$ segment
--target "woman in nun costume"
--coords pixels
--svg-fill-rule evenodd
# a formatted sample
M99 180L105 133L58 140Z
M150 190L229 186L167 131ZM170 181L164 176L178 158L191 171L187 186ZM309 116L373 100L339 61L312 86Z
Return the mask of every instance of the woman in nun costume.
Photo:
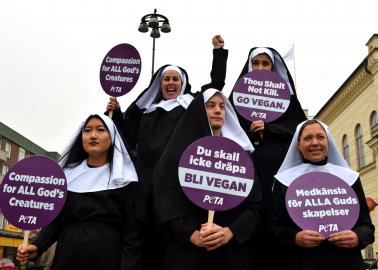
M48 225L41 230L37 238L24 249L20 246L17 254L17 258L23 266L29 260L34 260L45 252L57 240L57 244L52 266L54 270L81 269L125 269L135 270L140 267L140 253L134 241L135 231L135 220L133 206L138 178L135 169L128 152L116 127L110 118L104 115L90 115L80 126L74 136L72 141L65 150L59 162L63 169L66 176L68 189L66 201L59 215Z
M183 68L172 65L165 65L156 71L151 80L150 84L128 108L123 115L116 99L112 97L107 106L107 111L113 110L113 120L123 133L129 146L130 146L137 170L140 184L139 187L136 212L138 221L147 226L144 234L146 239L145 264L144 269L158 269L157 263L161 257L159 253L162 250L156 246L158 234L153 220L151 190L151 175L177 124L181 117L192 100L195 94L191 93L191 87L187 73ZM223 39L219 36L214 36L212 41L214 46L213 53L213 60L211 74L211 83L202 86L202 90L212 87L221 90L225 84L226 68L228 54L227 50L223 49L224 43Z
M256 47L250 50L247 60L239 78L249 72L256 70L266 70L275 72L283 78L289 87L291 95L289 106L283 115L274 121L267 123L261 120L251 122L243 117L237 112L238 117L240 124L250 139L255 149L253 156L263 196L263 220L255 236L250 242L251 254L255 269L272 269L268 266L275 261L271 260L272 247L264 248L264 243L272 241L271 233L267 230L268 226L267 221L268 219L274 176L277 172L284 159L297 125L306 119L305 115L296 94L294 82L288 69L284 61L278 52L274 48ZM229 98L233 105L233 90Z
M208 211L197 206L188 199L181 189L178 176L179 161L183 153L189 145L198 139L207 136L215 135L208 109L208 101L217 95L221 97L224 114L224 123L220 130L220 135L233 140L249 153L253 152L253 147L248 138L238 123L236 114L225 96L221 92L214 89L209 89L196 97L185 112L177 126L157 166L153 176L153 183L154 203L162 234L164 248L166 253L163 262L163 270L176 269L185 270L216 269L220 270L225 269L252 269L246 243L254 232L261 219L261 195L258 181L254 182L252 190L245 200L237 206L229 210L216 212L213 227L219 229L218 233L224 237L217 247L209 248L203 245L201 241L201 225L207 222Z
M361 252L367 245L374 242L374 227L371 220L359 174L351 169L340 154L327 126L317 120L313 119L302 123L298 126L286 157L277 174L274 186L274 198L271 213L270 224L279 248L277 255L279 256L277 269L288 270L365 270ZM329 238L325 239L319 232L310 230L302 230L291 220L285 205L285 197L288 186L298 177L309 172L324 172L332 174L344 180L356 193L360 207L358 219L352 229L330 234Z

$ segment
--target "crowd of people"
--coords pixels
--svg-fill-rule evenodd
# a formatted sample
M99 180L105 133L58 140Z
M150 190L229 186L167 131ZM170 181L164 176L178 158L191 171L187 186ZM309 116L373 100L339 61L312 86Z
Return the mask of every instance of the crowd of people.
M89 115L80 126L59 161L67 177L68 194L64 207L54 221L42 229L37 238L25 247L20 245L16 259L23 265L35 260L56 242L56 250L51 269L119 269L128 270L211 269L268 270L272 269L293 270L354 270L363 269L362 249L374 242L374 227L371 221L359 175L349 167L340 154L326 125L317 120L308 120L296 95L295 85L284 60L274 48L256 47L251 49L239 78L250 72L264 70L277 73L286 83L290 91L290 105L279 118L271 122L246 120L238 111L233 101L233 90L228 98L222 93L225 83L228 53L224 46L224 39L219 35L212 37L213 55L210 81L195 92L191 91L188 73L181 67L169 64L163 66L156 71L147 87L123 113L117 99L111 96L106 106L106 113ZM221 136L232 140L241 146L250 157L254 166L254 182L251 192L237 207L217 213L211 226L206 226L207 211L190 201L181 188L178 177L178 169L181 156L188 146L204 136ZM287 210L285 195L290 184L300 176L306 173L319 171L337 175L356 192L360 210L356 224L348 230L336 232L325 238L320 232L302 228L293 221ZM107 116L112 110L112 119Z

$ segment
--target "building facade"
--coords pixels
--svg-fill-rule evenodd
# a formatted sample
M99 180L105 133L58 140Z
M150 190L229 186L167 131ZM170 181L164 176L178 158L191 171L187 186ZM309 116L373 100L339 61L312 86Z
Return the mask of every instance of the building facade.
M56 160L60 157L57 152L48 152L1 122L0 123L0 183L1 183L8 170L18 161L33 155L38 155L47 156ZM11 224L6 220L2 213L0 213L0 258L11 258L15 263L16 252L17 254L17 247L23 242L23 235L22 231ZM33 238L33 233L29 236Z
M316 115L315 117L328 125L337 144L344 157L353 170L358 171L363 185L366 197L372 197L377 203L378 199L378 34L374 34L366 43L367 49L367 56L341 86ZM378 244L376 241L374 244L367 247L363 252L364 258L373 260L378 257ZM376 237L378 234L378 207L371 211L371 217L376 228Z

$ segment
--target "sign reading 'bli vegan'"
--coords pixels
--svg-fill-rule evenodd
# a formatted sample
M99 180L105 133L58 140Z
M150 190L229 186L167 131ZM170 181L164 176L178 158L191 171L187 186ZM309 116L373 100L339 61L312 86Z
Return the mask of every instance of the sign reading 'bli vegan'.
M141 59L139 53L134 46L124 43L126 44L120 44L112 48L107 54L104 58L101 65L100 74L100 82L103 89L106 93L110 96L116 97L121 96L127 93L134 87L138 80L140 75L141 67Z
M265 122L271 122L279 118L287 109L290 103L290 90L287 84L277 73L270 71L255 70L248 73L239 78L233 90L233 102L238 112L247 120L252 121L261 120Z
M254 181L254 169L250 158L243 148L233 141L227 138L216 136L208 136L199 139L190 145L183 153L179 165L179 178L182 189L188 198L199 207L209 210L216 211L228 210L240 204L249 194L252 188Z
M359 215L359 211L360 207L358 199L353 189L344 181L335 175L323 172L311 172L303 175L294 180L288 188L286 195L286 206L289 214L292 219L298 226L304 230L311 230L319 232L327 239L330 234L351 229L355 224Z
M0 204L2 212L8 221L13 225L24 230L33 230L41 228L51 222L59 213L65 202L67 191L67 187L65 175L62 169L53 159L43 156L32 156L19 161L13 165L6 174L0 186Z

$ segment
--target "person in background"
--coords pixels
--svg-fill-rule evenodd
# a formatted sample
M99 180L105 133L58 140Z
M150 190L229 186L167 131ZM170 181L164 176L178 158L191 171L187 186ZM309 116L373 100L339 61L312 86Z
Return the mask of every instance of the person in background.
M120 106L116 98L111 97L106 108L108 112L113 110L113 120L123 133L129 146L130 146L137 170L140 183L136 208L137 218L141 226L145 231L141 235L145 237L145 244L144 269L159 269L160 261L163 251L159 246L159 235L154 223L151 188L151 176L155 167L159 160L178 122L195 95L191 91L188 74L183 68L172 65L164 65L156 71L151 80L150 84L127 109L123 114L121 111ZM202 86L202 90L212 87L221 90L225 83L227 56L228 58L228 51L224 49L224 39L219 35L215 35L212 40L213 48L213 60L211 74L211 83Z
M255 47L250 50L246 63L240 74L239 78L249 72L257 70L263 70L275 72L285 80L290 90L290 104L284 114L277 119L268 123L261 120L251 122L238 113L238 117L240 124L250 139L255 149L253 153L253 157L261 187L263 198L263 220L258 229L258 231L250 241L250 250L253 263L255 269L275 269L274 262L276 261L271 259L271 254L275 254L274 247L265 244L273 240L272 233L268 231L268 219L271 199L272 197L272 185L274 181L274 176L277 172L284 159L297 125L306 119L306 116L297 97L294 83L290 73L284 61L281 56L275 49L266 47ZM232 91L229 100L233 105L233 93Z
M57 242L56 244L56 242L53 244L41 255L40 260L40 265L44 266L43 270L50 270L51 268L52 263L54 256Z
M374 242L374 233L375 229L370 217L362 185L358 173L352 170L340 154L327 126L318 120L313 119L303 122L298 126L285 159L276 176L274 187L273 205L270 214L270 223L278 248L277 269L288 270L365 270L361 252L363 248ZM352 229L333 233L326 240L318 231L303 230L296 225L289 216L285 203L285 195L288 187L295 179L304 174L311 172L325 172L337 176L347 183L353 189L357 196L360 208L358 219Z
M52 266L54 270L78 269L128 269L132 270L139 269L141 262L140 251L138 244L134 239L136 230L135 218L133 210L136 190L136 185L138 180L135 168L120 134L111 119L104 115L90 115L80 126L59 161L64 171L67 181L67 196L64 206L58 216L48 225L41 230L37 238L24 249L22 245L18 248L17 259L23 266L30 260L35 260L57 241L57 244Z
M163 262L163 270L173 269L190 270L215 269L219 270L252 269L246 243L253 234L261 219L261 196L258 181L254 181L252 190L243 202L232 209L215 212L213 227L206 226L208 211L197 206L188 199L181 188L178 177L179 162L183 153L189 145L198 139L207 136L221 136L231 139L237 143L248 153L253 152L253 147L248 138L238 123L237 117L231 105L223 94L215 89L208 89L196 97L185 112L177 126L154 172L153 179L153 188L155 212L158 220L166 253Z

